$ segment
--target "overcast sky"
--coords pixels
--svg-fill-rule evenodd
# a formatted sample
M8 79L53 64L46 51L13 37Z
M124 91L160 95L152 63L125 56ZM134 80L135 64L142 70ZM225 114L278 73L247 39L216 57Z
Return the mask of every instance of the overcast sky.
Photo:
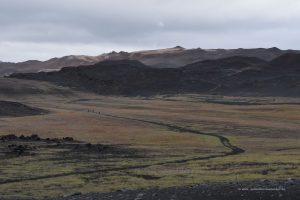
M188 48L238 48L271 47L275 46L284 49L300 49L300 0L0 0L0 61L21 61L31 59L45 60L54 57L58 57L71 54L79 54L96 55L114 50L134 51L135 50L171 47L179 45Z

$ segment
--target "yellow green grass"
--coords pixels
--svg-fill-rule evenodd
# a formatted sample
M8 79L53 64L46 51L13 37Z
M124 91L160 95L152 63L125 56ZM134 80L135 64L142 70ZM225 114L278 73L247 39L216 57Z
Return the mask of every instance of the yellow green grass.
M232 105L205 102L204 100L211 97L196 95L160 96L148 98L109 97L78 93L72 96L65 97L59 96L40 96L2 97L10 100L14 100L52 111L46 115L12 118L8 117L0 119L0 134L4 135L9 133L30 135L37 134L41 137L73 137L78 140L87 142L119 145L144 151L146 156L142 158L124 158L96 159L74 162L63 162L52 159L55 154L54 150L47 151L35 156L26 156L0 160L0 180L25 178L68 173L72 175L10 183L0 185L0 197L33 197L40 198L71 194L75 192L106 192L124 188L128 189L156 187L164 187L209 182L254 180L259 179L279 179L300 177L300 134L300 105L294 103L300 100L283 98L242 98L246 102L262 102L266 105ZM204 132L226 136L232 144L247 151L243 154L214 158L206 160L192 160L187 162L177 163L172 161L203 157L214 155L222 155L230 150L221 145L220 141L214 137L175 131L163 126L131 120L102 116L88 111L124 117L166 123ZM137 166L146 164L150 167L101 173L101 169L106 169L123 166ZM241 98L225 97L215 97L227 101L239 101ZM87 171L100 168L99 172L82 174L76 171Z

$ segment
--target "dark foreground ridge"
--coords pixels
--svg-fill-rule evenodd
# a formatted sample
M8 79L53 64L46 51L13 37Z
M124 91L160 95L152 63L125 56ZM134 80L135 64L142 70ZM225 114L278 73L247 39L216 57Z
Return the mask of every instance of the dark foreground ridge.
M126 148L122 146L115 145L93 144L75 140L71 137L57 138L40 138L38 135L34 134L30 136L17 136L13 134L0 136L0 160L9 159L24 156L35 156L44 155L45 152L52 156L52 160L62 160L67 163L76 160L80 160L82 162L89 162L90 159L105 159L130 157L139 158L144 153L132 148ZM93 171L75 171L55 174L35 176L9 178L7 179L0 179L0 187L3 185L13 183L19 183L24 181L41 180L59 177L63 177L77 174L88 174L98 172L107 172L127 169L127 167L119 167L114 169L96 169ZM0 198L1 200L1 193Z
M76 193L68 197L63 197L52 199L50 200L160 200L202 200L200 199L209 200L280 200L294 200L299 199L300 191L300 179L289 179L287 180L264 180L243 182L225 183L215 183L187 186L174 187L161 189L157 188L142 190L135 190L131 191L127 190L121 190L109 193L96 193L86 194Z
M37 108L35 108L25 105L21 103L8 101L0 101L0 117L3 116L19 117L22 116L35 115L46 114L47 112L47 111Z

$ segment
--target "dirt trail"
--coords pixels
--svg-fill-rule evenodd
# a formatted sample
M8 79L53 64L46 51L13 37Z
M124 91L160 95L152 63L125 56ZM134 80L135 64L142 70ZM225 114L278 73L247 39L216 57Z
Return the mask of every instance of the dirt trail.
M165 127L172 131L173 131L196 134L209 136L217 138L224 147L230 149L230 152L227 152L222 154L205 156L190 158L182 159L171 161L156 163L150 165L138 167L137 165L137 168L144 168L152 166L168 164L184 163L186 162L200 160L205 160L229 156L241 154L245 152L245 150L239 147L232 145L229 139L223 136L217 134L209 133L205 133L198 130L191 129L172 124L165 123L161 122L146 120L134 118L120 116L108 114L106 113L96 112L93 110L88 110L89 113L92 113L100 116L126 120L134 121L151 124Z
M74 172L57 174L26 178L22 179L15 179L0 181L0 185L1 185L26 181L40 180L45 179L61 177L75 175L80 175L97 173L102 172L102 173L107 172L121 171L137 169L141 169L153 166L169 164L183 163L191 161L200 160L206 160L216 158L224 157L233 155L237 155L246 152L242 148L232 145L229 139L223 136L215 134L208 133L204 133L200 131L187 128L176 125L153 121L126 117L118 116L109 114L101 113L89 110L88 112L99 115L99 116L108 117L126 120L136 121L144 123L153 124L158 126L162 126L168 128L169 130L182 132L202 135L211 136L216 138L220 141L222 145L231 151L222 154L197 157L191 158L181 159L170 161L161 162L150 164L139 165L133 166L125 166L113 168L103 169L97 169L78 172Z
M218 139L220 139L219 140L223 146L231 150L231 152L226 154L227 155L233 155L240 154L245 152L245 150L239 147L232 145L229 139L223 136L217 134L207 133L202 132L198 130L191 129L184 127L179 126L177 125L160 122L139 119L126 117L119 116L108 114L101 114L94 112L93 113L103 116L115 118L128 120L135 121L162 126L169 128L171 130L176 131L189 133L203 135L214 137Z

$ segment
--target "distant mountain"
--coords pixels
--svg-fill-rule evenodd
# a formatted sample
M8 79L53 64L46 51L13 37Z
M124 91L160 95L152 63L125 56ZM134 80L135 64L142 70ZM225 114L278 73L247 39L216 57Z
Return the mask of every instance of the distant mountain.
M43 71L47 72L51 71L55 71L59 70L64 67L73 66L86 65L90 65L98 62L98 59L94 57L88 56L64 56L66 57L58 58L54 58L47 61L41 62L43 61L31 60L27 61L18 63L0 62L0 76L3 76L8 75L13 73L17 73L38 72Z
M299 54L291 53L287 53L283 55L276 58L270 63L272 67L273 66L277 66L279 70L289 70L289 68L293 67L298 69L299 71L300 60L300 56ZM284 67L286 66L287 68Z
M300 96L300 54L292 54L288 53L276 58L268 63L257 68L248 69L241 72L225 79L222 83L222 87L218 88L217 92L236 95L260 95L262 94L266 96Z
M60 85L67 86L81 90L94 92L99 94L130 95L150 95L160 93L175 93L188 90L191 84L185 83L183 71L181 69L167 68L162 69L149 67L138 61L128 60L121 60L117 61L104 61L91 66L72 67L64 68L58 72L47 72L20 74L13 74L11 77L22 79L29 79L49 81ZM214 85L204 81L200 86L197 82L197 88L200 93L214 87Z
M10 78L2 78L4 77L0 78L0 99L7 99L14 98L12 99L19 98L20 96L24 97L24 95L32 96L33 95L42 95L61 96L69 96L73 95L73 90L72 92L69 88L65 88L48 82L44 82L31 80L16 79Z
M247 57L236 56L214 60L207 60L194 63L182 67L182 70L191 77L195 77L197 79L205 80L219 84L225 79L246 70L251 69L261 69L259 68L269 62L253 57Z
M194 63L178 68L155 68L147 66L138 61L128 60L104 61L91 66L69 67L57 72L46 72L23 74L12 74L12 78L40 80L47 81L80 90L94 92L99 94L112 95L144 95L186 93L219 94L225 95L260 96L300 96L300 71L299 54L285 54L277 58L268 62L258 58L237 56L213 60L207 60Z
M60 58L54 58L43 62L34 60L17 63L0 62L0 77L14 73L21 73L45 71L57 71L64 67L92 65L105 60L136 60L141 62L146 65L157 68L177 68L193 63L205 60L212 60L236 56L249 57L253 57L268 61L275 59L275 58L287 53L300 53L300 51L294 50L281 50L277 48L272 48L266 49L262 48L250 49L200 49L202 48L194 49L186 49L179 46L173 48L153 50L132 52L131 53L125 52L113 52L104 54L97 56L75 56L73 55Z

